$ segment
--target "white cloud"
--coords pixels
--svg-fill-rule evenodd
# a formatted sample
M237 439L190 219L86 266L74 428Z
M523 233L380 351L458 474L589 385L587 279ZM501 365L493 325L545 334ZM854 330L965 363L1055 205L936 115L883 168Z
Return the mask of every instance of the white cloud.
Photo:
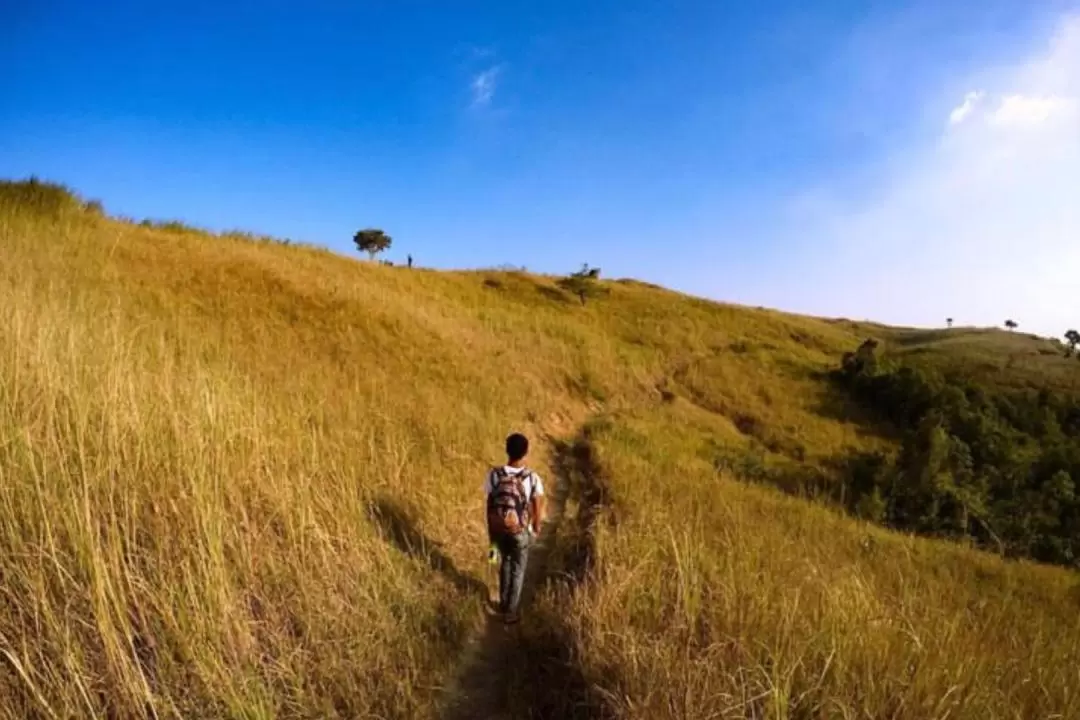
M951 111L949 118L949 124L954 125L962 123L972 112L977 104L981 99L983 95L983 91L971 91L966 94L962 103Z
M1073 99L1054 95L1046 96L1028 96L1020 94L1012 94L1004 97L998 109L991 114L990 119L993 124L1008 126L1024 126L1037 125L1045 122L1053 116L1059 116L1070 111L1075 104Z
M477 74L472 78L470 85L473 107L483 107L490 104L496 91L502 67L497 65L488 68Z
M979 76L986 93L971 92L949 114L949 131L919 146L901 148L879 168L877 187L863 188L857 201L836 187L806 188L794 210L802 241L793 247L781 303L786 307L825 315L869 318L901 324L941 325L945 317L955 317L958 324L999 325L1009 316L1031 331L1055 335L1080 323L1080 119L1075 98L1080 97L1080 16L1066 17L1040 52L1023 63Z
M983 103L986 93L982 91L971 91L966 94L962 102L949 113L949 126L957 126L972 118L980 117L993 125L1001 127L1028 127L1040 125L1048 121L1062 117L1075 111L1077 107L1077 99L1054 94L1046 95L1030 95L1015 93L995 97ZM991 103L995 104L993 108L988 107Z

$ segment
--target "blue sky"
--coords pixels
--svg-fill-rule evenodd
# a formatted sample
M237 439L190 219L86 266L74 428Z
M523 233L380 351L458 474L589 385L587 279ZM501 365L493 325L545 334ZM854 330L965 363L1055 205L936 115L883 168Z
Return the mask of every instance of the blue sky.
M67 183L117 214L180 219L214 229L241 228L316 243L349 254L355 229L380 226L394 237L393 259L411 252L424 266L475 267L510 263L543 272L565 272L589 261L610 276L634 276L713 298L811 313L933 326L949 315L961 323L998 324L1012 316L1028 329L1055 335L1080 321L1080 218L1075 207L1080 178L1080 22L1071 3L1010 0L911 2L761 0L756 3L614 0L522 2L81 2L0 0L0 176L37 175Z

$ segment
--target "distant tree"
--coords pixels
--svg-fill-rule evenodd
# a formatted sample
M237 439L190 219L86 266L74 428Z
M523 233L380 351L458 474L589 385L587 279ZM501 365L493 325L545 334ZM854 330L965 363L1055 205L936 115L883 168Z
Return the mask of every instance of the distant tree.
M954 321L951 317L946 320L948 328L952 328Z
M607 293L607 289L601 286L599 279L601 272L599 268L591 268L585 263L581 270L561 279L558 284L561 288L577 296L583 306L590 299Z
M1069 346L1070 353L1074 352L1078 344L1080 344L1080 332L1074 329L1069 329L1064 335L1065 339Z
M383 231L379 229L368 228L359 231L355 234L353 239L358 251L369 253L369 258L374 259L376 255L388 249L392 243L392 238Z
M1018 323L1010 319L1007 319L1004 324L1004 325L1010 332L1018 328Z

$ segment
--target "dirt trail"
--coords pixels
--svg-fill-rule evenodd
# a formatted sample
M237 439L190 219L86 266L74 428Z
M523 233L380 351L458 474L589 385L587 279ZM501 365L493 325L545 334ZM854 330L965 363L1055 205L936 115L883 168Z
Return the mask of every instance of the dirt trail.
M565 618L551 607L534 602L545 587L572 591L581 583L593 563L592 527L603 499L589 465L591 457L584 434L572 442L547 437L554 476L547 480L550 512L542 537L530 550L522 602L522 622L509 628L490 612L484 619L482 626L461 656L461 672L449 692L449 700L443 720L519 720L523 718L603 718L599 701L575 659ZM491 578L492 587L497 587L497 579ZM568 505L574 514L568 518Z

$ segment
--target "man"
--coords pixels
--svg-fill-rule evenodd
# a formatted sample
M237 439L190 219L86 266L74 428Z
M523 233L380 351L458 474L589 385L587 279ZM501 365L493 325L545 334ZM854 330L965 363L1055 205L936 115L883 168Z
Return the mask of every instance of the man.
M524 464L529 448L528 438L516 432L506 439L507 464L493 468L488 473L484 486L486 499L485 508L488 522L489 538L498 550L501 560L499 576L499 611L508 625L519 621L518 613L530 545L540 535L545 517L544 492L541 478Z

